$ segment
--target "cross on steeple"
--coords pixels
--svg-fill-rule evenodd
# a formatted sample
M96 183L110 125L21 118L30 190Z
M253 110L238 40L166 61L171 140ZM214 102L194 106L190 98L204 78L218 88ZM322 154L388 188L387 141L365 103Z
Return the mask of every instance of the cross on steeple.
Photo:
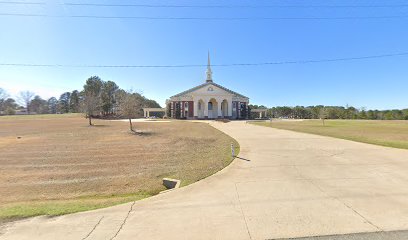
M210 54L208 50L208 60L206 73L207 79L206 77L206 82L213 82L212 77L212 72L210 62Z

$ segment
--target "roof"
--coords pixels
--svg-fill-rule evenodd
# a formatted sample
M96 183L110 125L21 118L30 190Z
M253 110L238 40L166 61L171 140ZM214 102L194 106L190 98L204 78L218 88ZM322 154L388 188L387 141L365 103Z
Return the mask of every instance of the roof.
M243 95L233 91L220 85L213 82L207 82L202 84L187 90L173 96L171 96L171 98L175 97L179 97L186 94L190 92L192 92L206 86L212 85L217 87L232 94L234 94L238 96L239 97L246 98L250 99L249 98Z

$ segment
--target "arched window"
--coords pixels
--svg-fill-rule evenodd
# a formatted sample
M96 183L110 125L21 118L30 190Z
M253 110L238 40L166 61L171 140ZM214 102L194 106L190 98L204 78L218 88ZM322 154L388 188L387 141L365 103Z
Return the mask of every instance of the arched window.
M213 106L212 102L209 102L208 105L208 110L213 110Z

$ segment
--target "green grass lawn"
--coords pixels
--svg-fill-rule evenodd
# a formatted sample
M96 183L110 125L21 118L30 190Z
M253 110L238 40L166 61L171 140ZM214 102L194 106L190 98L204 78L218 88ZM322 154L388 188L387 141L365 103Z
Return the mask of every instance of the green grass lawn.
M384 146L397 148L408 149L408 121L392 120L325 120L325 125L324 127L321 120L288 121L274 120L271 122L253 122L252 124L295 131L339 138Z
M3 222L7 222L24 218L38 216L40 215L55 216L78 212L92 210L96 209L139 200L152 196L152 194L141 192L140 193L100 196L83 196L66 200L62 200L56 199L52 200L34 201L20 202L2 207L0 207L0 224Z

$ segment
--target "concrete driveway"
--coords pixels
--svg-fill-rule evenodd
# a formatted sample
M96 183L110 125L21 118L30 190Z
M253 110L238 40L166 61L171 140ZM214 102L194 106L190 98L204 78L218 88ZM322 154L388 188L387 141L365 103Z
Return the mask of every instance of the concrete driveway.
M213 176L192 185L133 203L98 210L52 218L39 217L17 222L0 229L0 239L152 239L267 239L399 230L408 229L408 151L377 146L337 139L268 128L237 122L225 123L211 122L212 125L237 139L241 145L241 155L228 167Z

